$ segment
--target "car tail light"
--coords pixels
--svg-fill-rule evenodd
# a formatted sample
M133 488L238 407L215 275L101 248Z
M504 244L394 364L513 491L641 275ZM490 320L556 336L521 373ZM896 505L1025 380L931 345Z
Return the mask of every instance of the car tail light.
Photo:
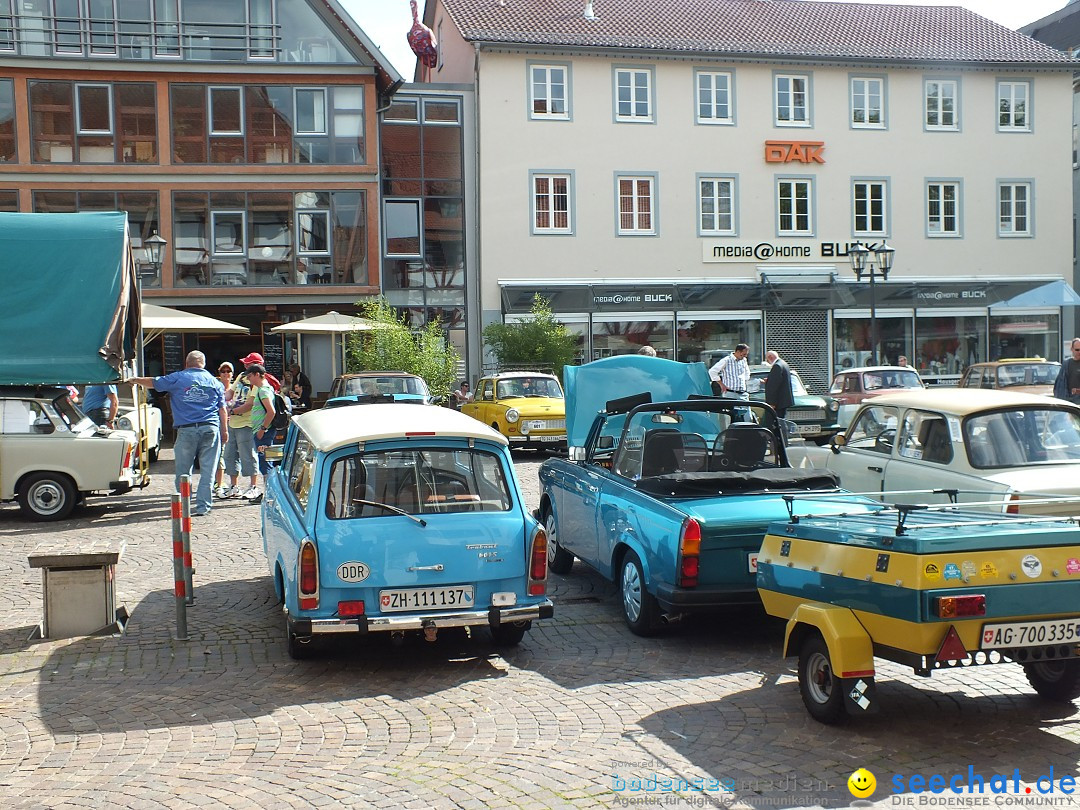
M1019 514L1020 510L1019 507L1020 497L1017 493L1013 493L1010 497L1004 511L1008 514Z
M122 476L125 471L135 469L136 465L135 463L134 452L135 446L125 442L125 447L124 462L120 472Z
M528 591L530 596L541 596L545 594L546 590L547 564L547 548L548 540L544 528L538 527L534 533L531 546Z
M679 587L694 587L698 584L700 551L702 536L700 522L689 518L684 521L681 532L679 551Z
M986 600L985 595L979 594L935 597L932 601L933 614L940 618L960 618L986 615Z
M316 609L319 603L318 590L318 557L315 545L309 540L305 540L301 545L299 563L299 607L304 610Z
M365 608L364 601L360 600L352 600L348 601L339 601L337 613L339 617L344 618L358 617L365 615Z

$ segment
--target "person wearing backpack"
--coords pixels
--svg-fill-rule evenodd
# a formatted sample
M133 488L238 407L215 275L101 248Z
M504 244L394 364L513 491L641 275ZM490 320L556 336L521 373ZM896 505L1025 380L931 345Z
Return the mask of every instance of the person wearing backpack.
M258 451L259 469L263 474L265 487L266 462L263 448L269 445L274 431L273 424L276 416L274 391L267 379L265 367L259 364L254 364L247 367L246 373L251 390L249 396L251 415L250 425L254 434L254 445ZM258 487L252 487L240 497L250 500L260 499L262 494Z

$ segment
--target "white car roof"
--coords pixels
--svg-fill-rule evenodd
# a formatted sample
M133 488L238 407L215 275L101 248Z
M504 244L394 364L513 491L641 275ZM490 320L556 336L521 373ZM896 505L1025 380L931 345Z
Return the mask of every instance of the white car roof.
M1065 401L1041 395L990 389L958 388L947 387L936 389L914 389L910 391L879 395L864 401L863 405L895 405L903 407L924 407L962 416L986 410L1001 408L1029 406L1058 407L1076 410L1075 406Z
M478 420L448 408L418 404L388 403L384 404L361 404L317 409L294 417L293 421L311 440L318 450L325 452L360 442L404 437L408 434L433 434L437 437L476 438L508 445L506 438Z

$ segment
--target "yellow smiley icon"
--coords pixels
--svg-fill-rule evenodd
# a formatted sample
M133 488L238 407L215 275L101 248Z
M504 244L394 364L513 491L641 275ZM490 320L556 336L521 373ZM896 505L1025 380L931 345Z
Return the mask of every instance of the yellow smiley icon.
M848 780L848 788L852 795L858 798L866 798L872 795L876 788L876 779L872 773L864 768L860 768L851 774Z

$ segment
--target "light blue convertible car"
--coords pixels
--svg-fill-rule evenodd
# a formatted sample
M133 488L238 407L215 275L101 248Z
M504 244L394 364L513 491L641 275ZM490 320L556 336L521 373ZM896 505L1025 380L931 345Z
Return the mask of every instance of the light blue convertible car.
M548 532L549 569L560 574L569 573L575 556L619 585L624 617L632 632L645 636L691 612L759 602L755 579L757 555L769 523L788 519L787 500L813 491L813 512L831 514L875 508L872 503L840 493L834 475L789 467L780 422L767 404L712 397L708 375L702 363L687 364L632 354L565 368L569 457L548 459L539 470L542 490L540 513ZM820 497L827 492L837 493L837 498Z
M497 645L519 644L533 620L551 617L554 608L546 595L547 557L545 532L524 505L505 437L473 419L446 408L376 403L318 409L293 418L281 463L268 477L262 513L263 543L277 595L284 603L289 654L298 659L307 656L315 638L381 632L420 632L431 642L446 627L487 628Z

